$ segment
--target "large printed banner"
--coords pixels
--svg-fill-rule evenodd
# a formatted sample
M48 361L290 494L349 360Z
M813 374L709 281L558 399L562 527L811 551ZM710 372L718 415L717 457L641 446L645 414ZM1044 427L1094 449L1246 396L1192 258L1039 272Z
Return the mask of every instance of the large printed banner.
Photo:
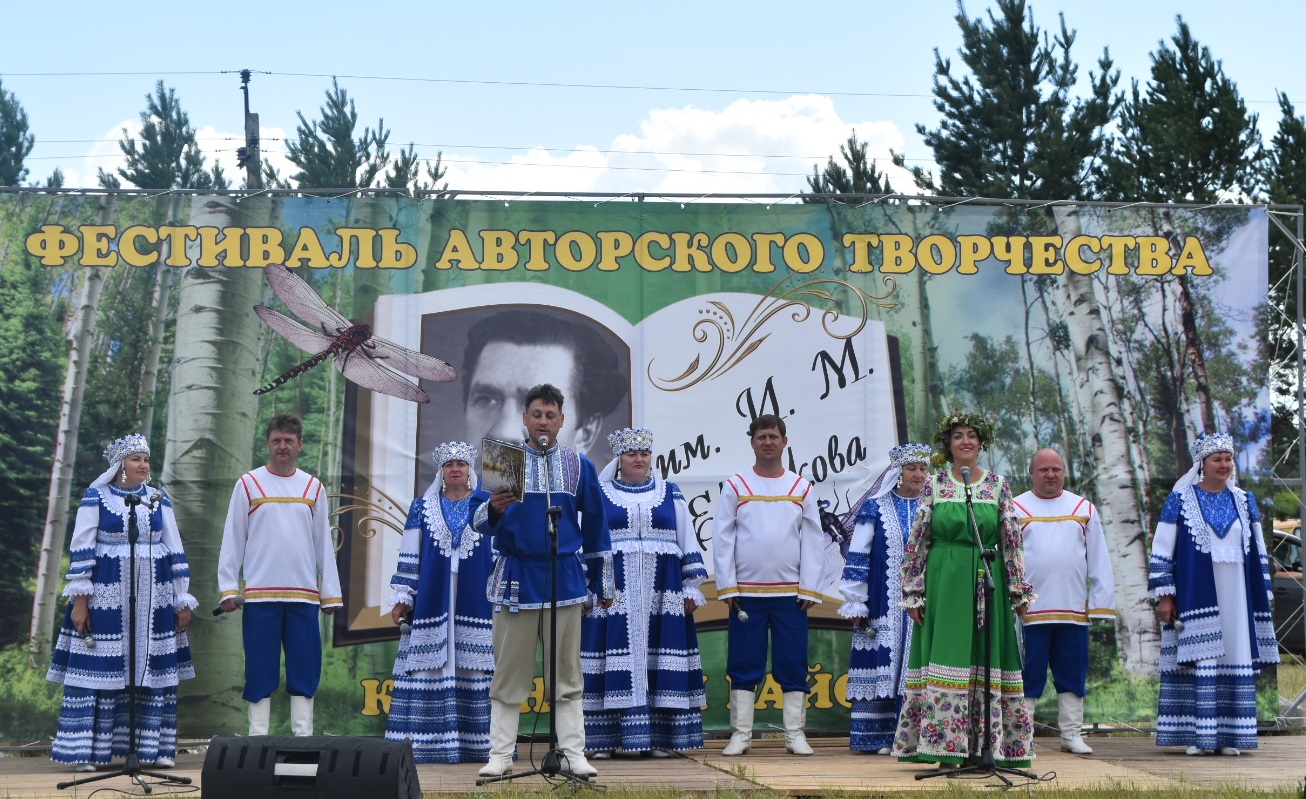
M1067 453L1069 485L1098 504L1112 549L1119 619L1095 628L1088 721L1154 719L1159 635L1146 597L1147 537L1171 483L1187 466L1186 442L1202 429L1228 431L1238 440L1240 482L1254 485L1268 434L1269 401L1255 324L1267 287L1267 220L1263 208L956 205L698 203L197 197L71 197L0 194L0 253L4 268L40 271L51 303L86 309L98 320L91 381L107 369L144 370L154 345L160 379L149 396L106 398L87 390L85 403L107 403L82 426L78 449L95 451L155 409L148 423L157 472L173 497L201 602L216 604L216 557L228 495L239 473L264 461L263 426L273 412L296 411L305 417L307 447L300 466L320 474L336 496L346 608L323 627L329 641L318 727L332 733L379 734L385 723L396 634L386 606L408 505L434 478L430 450L443 441L522 437L521 398L530 385L552 381L567 397L562 441L588 454L600 469L610 460L606 435L632 423L655 431L655 468L687 496L698 543L711 569L712 517L722 481L753 464L746 426L759 413L779 413L789 426L788 465L813 480L829 511L845 513L884 469L891 446L933 438L936 420L950 408L978 408L997 417L997 439L982 463L1025 489L1030 454L1047 445ZM313 325L322 305L369 327L393 359L411 351L442 359L459 372L453 382L405 379L422 391L377 393L366 376L324 363L300 372L304 353L254 315L259 303ZM203 735L241 727L239 618L223 617L192 628L199 678L183 686L183 734ZM832 537L809 650L813 727L846 730L849 627L837 614L842 552ZM726 728L724 605L713 601L697 613L708 691L707 726ZM274 295L262 267L284 263L313 288L312 302ZM768 680L759 724L779 720L779 688ZM79 457L74 500L98 470L91 457ZM258 397L252 393L285 373L285 383Z

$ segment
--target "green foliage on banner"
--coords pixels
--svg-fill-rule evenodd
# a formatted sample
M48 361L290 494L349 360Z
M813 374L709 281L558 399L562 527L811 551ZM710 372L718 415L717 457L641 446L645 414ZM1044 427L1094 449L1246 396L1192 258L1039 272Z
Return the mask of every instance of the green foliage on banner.
M60 379L67 356L65 336L60 322L66 303L59 286L61 275L43 270L24 257L0 270L0 339L5 343L0 349L0 435L0 483L6 487L0 496L0 560L14 567L8 578L0 582L0 605L13 611L0 615L0 647L25 639L31 619L23 610L31 607L38 550L45 518L44 498L49 488L53 454L51 446L60 414ZM20 252L24 229L48 212L49 200L33 198L17 207L15 213L0 216L0 251Z

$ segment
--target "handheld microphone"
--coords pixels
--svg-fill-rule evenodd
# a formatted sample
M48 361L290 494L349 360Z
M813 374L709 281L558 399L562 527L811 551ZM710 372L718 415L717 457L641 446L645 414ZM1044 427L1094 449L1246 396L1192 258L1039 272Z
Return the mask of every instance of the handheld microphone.
M401 634L409 634L411 631L411 625L406 617L400 617L398 627Z
M91 630L89 626L81 633L84 644L87 649L95 649L96 643Z
M236 605L236 609L240 609L245 602L245 598L239 595L232 598ZM212 615L216 617L220 616L227 612L220 606L212 610Z
M735 611L735 616L740 623L747 623L749 620L749 614L740 607L737 607Z
M537 444L543 449L547 450L550 444L550 440L549 436L545 435L540 435L536 440Z
M1176 633L1181 633L1184 631L1185 627L1184 623L1176 617L1173 621L1172 625Z

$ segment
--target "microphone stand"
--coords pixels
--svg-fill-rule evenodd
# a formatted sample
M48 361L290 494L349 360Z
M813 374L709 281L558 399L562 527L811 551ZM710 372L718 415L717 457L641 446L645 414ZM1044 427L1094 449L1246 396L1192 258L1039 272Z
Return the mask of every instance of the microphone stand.
M1010 788L1015 784L1004 775L1011 774L1038 781L1038 775L1025 770L997 765L991 744L992 722L991 710L992 694L991 660L993 631L995 622L994 605L995 584L992 573L997 554L996 548L985 548L974 510L973 495L970 480L970 467L962 467L961 471L964 484L965 502L974 538L983 564L977 574L976 591L983 595L985 623L981 629L983 637L982 650L983 654L984 696L983 706L984 720L979 758L977 763L917 774L914 779L920 780L941 776L949 777L972 773L995 776Z
M151 786L144 780L143 776L153 777L174 785L191 784L191 778L147 770L142 767L137 751L137 694L136 673L137 569L136 546L139 538L137 508L142 504L142 497L134 493L127 493L122 498L128 510L127 531L129 547L128 627L126 631L128 644L127 675L126 687L128 703L128 746L123 766L115 770L82 778L57 783L56 788L60 790L79 785L126 775L148 795L152 792Z
M561 508L554 505L551 490L551 471L549 461L549 439L542 435L537 443L543 448L542 457L545 468L546 526L549 539L549 550L550 590L547 700L549 704L549 748L544 757L540 767L523 772L477 779L475 784L479 786L501 781L540 775L549 779L557 777L565 779L575 788L582 785L603 789L590 783L589 777L578 775L562 766L566 758L559 745L556 710L557 652L557 591L558 523L561 516Z

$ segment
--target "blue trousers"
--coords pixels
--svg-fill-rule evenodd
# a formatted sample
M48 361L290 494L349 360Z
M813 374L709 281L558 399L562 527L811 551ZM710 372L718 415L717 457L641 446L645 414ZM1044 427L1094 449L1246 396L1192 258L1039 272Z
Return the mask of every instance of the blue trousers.
M734 612L729 614L727 671L732 690L753 690L765 679L768 648L771 655L773 676L784 692L808 691L808 615L799 607L797 596L759 597L748 596L735 598L735 609L742 608L749 616L748 622L740 622Z
M1025 650L1023 674L1025 696L1036 698L1041 696L1045 689L1049 667L1051 668L1055 688L1058 693L1070 692L1080 697L1085 696L1089 654L1089 630L1088 626L1066 623L1045 623L1025 626L1023 630Z
M322 662L322 647L318 621L319 609L317 605L299 602L249 602L244 605L242 627L245 656L245 673L246 683L243 698L249 702L257 702L270 696L279 687L281 672L281 653L284 647L287 692L292 695L314 697L320 681Z

